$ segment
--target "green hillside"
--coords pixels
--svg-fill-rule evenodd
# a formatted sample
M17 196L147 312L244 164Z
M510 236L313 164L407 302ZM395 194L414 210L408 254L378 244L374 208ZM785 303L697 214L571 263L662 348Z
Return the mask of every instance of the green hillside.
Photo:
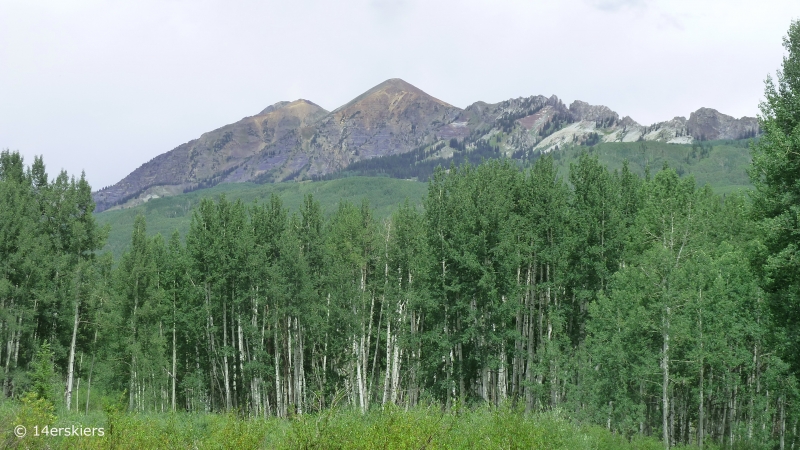
M268 201L272 193L277 194L291 211L297 210L306 194L312 194L321 204L325 214L332 213L340 200L346 200L358 205L365 197L373 209L376 217L388 217L397 206L407 198L414 204L420 203L427 188L427 183L381 177L353 177L329 181L311 182L291 182L272 184L239 183L218 185L212 188L200 190L173 197L154 199L136 207L128 209L105 211L95 215L99 225L110 224L110 233L105 250L110 251L118 258L129 245L135 217L140 213L147 218L148 234L154 235L159 233L167 239L177 229L183 236L188 229L192 214L192 209L205 197L215 198L222 195L231 200L240 199L246 203Z
M710 185L717 194L725 194L740 190L752 188L746 170L750 162L749 140L715 141L700 142L690 145L669 144L655 141L622 143L601 143L591 147L581 146L572 147L553 153L560 175L567 177L570 163L575 163L581 153L586 152L597 156L601 163L613 171L621 168L624 161L628 161L630 170L640 175L644 175L645 167L649 166L652 174L660 170L665 162L681 176L693 175L698 186Z
M203 198L224 195L230 199L240 199L246 203L267 200L272 193L276 193L291 210L297 210L304 196L310 193L321 203L326 214L333 212L340 199L359 204L366 197L378 217L387 217L406 197L417 204L426 192L427 183L387 177L352 176L326 181L289 182L273 184L239 183L223 184L177 196L151 200L144 204L130 209L106 211L96 215L100 225L109 224L111 228L106 249L118 257L129 244L134 220L137 214L143 214L147 218L148 234L160 233L167 238L177 229L183 234L188 230L193 207ZM651 141L624 143L601 143L594 146L573 146L553 153L560 175L568 179L569 167L584 151L597 156L601 163L611 170L620 169L625 159L634 173L644 175L647 165L653 174L661 169L665 162L682 176L693 175L699 187L708 184L718 193L725 194L751 187L746 169L750 161L749 141L707 141L685 146ZM437 161L446 167L452 162L446 159Z

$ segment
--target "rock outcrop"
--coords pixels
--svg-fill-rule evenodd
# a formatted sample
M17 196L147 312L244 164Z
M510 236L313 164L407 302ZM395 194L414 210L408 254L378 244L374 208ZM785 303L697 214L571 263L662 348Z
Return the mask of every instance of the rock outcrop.
M445 157L454 151L448 147L454 138L462 149L476 148L480 143L492 141L507 156L547 152L566 145L653 140L674 143L690 143L694 140L739 139L753 136L758 130L757 120L749 117L737 119L703 107L688 118L681 117L649 126L640 125L628 116L622 118L608 107L575 100L568 108L557 96L534 96L507 100L493 104L477 101L463 110L429 95L401 79L390 79L372 88L346 104L330 112L307 100L283 101L269 106L259 113L202 135L148 161L116 184L93 193L98 211L137 204L150 199L208 187L223 182L272 182L319 177L339 171L356 161L405 153L420 148L437 148L431 157Z

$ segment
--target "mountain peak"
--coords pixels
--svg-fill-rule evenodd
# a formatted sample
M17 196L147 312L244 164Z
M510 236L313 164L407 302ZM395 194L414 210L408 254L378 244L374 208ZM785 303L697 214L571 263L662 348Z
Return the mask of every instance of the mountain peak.
M285 101L280 101L274 104L269 106L263 110L256 115L265 115L283 108L310 107L318 109L323 110L320 106L308 100L304 99L299 99L291 102Z
M477 102L462 110L436 98L400 78L390 78L374 86L346 104L330 112L308 100L281 101L269 106L257 114L208 132L147 162L116 184L93 194L97 211L141 203L149 199L212 186L216 184L248 181L273 182L321 177L343 169L356 162L417 151L414 161L454 158L455 152L492 151L496 157L502 152L508 156L541 152L591 142L633 142L639 140L685 144L700 139L739 139L755 136L759 131L756 118L735 119L710 108L700 108L687 119L680 117L646 127L605 107L576 100L568 107L555 95L511 99L493 104Z
M392 88L406 90L410 90L421 91L418 88L403 80L399 78L390 78L379 84L374 88Z
M399 78L392 78L382 82L368 90L346 104L336 109L334 112L344 110L365 101L372 102L379 97L387 97L395 99L405 96L405 94L411 94L411 97L428 100L448 108L454 108L453 106L428 94L420 89L405 81Z

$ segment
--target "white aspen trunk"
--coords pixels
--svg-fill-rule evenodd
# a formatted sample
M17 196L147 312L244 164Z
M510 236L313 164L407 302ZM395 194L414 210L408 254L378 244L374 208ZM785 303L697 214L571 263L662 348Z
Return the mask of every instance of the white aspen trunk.
M662 415L663 437L664 445L667 450L670 448L669 417L669 402L668 395L669 373L669 320L670 308L666 307L664 319L663 344L662 371L663 378L662 383Z
M366 413L368 400L367 397L365 376L366 378L365 349L364 350L365 342L365 337L363 334L359 342L358 351L358 369L357 374L358 378L359 398L362 413Z
M232 406L230 374L229 369L227 353L228 344L227 319L227 302L223 302L223 371L225 395L225 399L226 411L230 411Z
M17 323L17 329L16 338L14 341L14 348L13 365L15 368L18 367L18 358L22 332L22 315L19 315Z
M261 412L261 400L260 387L261 381L260 376L255 376L251 381L251 391L250 389L252 409L254 409L253 413L254 417L258 417ZM251 318L251 326L253 330L257 330L258 322L258 286L256 286L255 291L252 297L253 303ZM262 322L261 336L261 340L253 344L254 345L259 344L258 349L262 351L263 355L264 345L264 333L265 331ZM254 358L251 352L248 355L250 362L253 362Z
M134 401L136 390L136 362L135 353L132 351L131 358L131 367L130 365L131 375L129 397L129 410L134 410ZM136 315L138 307L138 287L139 281L137 277L135 282L135 286L134 307L132 317L133 317L132 324L132 332L131 337L135 340L136 330Z
M11 331L6 347L6 356L4 372L3 390L4 396L8 396L10 392L8 392L10 385L9 372L10 370L11 356L13 352L15 335L17 330L15 330L11 324L7 324L6 328ZM12 298L10 305L10 310L13 310L14 304L14 299ZM15 325L17 322L16 318L12 318Z
M176 341L176 326L174 318L173 321L173 326L172 333L173 337L172 346L172 364L171 383L171 409L174 413L176 410L176 376L177 364Z
M393 351L392 376L392 380L390 392L390 399L393 404L396 404L397 400L399 383L400 369L402 353L402 349L400 349L396 342L397 340L395 335L393 345L394 349Z
M702 450L704 443L704 413L705 415L704 406L704 353L703 355L704 347L702 321L702 306L698 311L700 343L700 365L699 390L698 419L698 446ZM700 292L699 300L702 301L702 289Z
M75 410L76 414L79 410L80 401L79 397L80 389L80 382L81 380L79 376L77 379L76 385L76 389Z
M384 387L383 392L382 405L385 405L389 397L390 381L391 378L392 360L389 356L391 349L392 336L391 329L391 321L387 319L387 328L386 351L386 366L384 380Z
M729 423L730 435L729 444L732 445L734 444L735 436L734 432L737 416L737 403L738 383L736 383L732 394L731 403L731 414Z
M367 385L367 378L369 362L369 350L372 344L372 318L375 311L375 295L370 295L369 317L367 319L368 324L367 327L367 341L363 348L364 355L362 359L364 378L364 387L367 391L367 401L369 401L369 397L372 392L370 388L371 383ZM374 350L378 351L378 346L376 345Z
M288 317L286 320L286 394L287 401L286 402L287 409L290 406L294 406L294 390L295 386L294 365L294 358L292 332L292 318ZM290 414L295 412L290 410Z
M498 402L504 402L507 397L507 375L505 355L505 343L502 343L499 357L500 359L500 365L498 371Z
M378 382L376 375L377 365L377 360L380 346L382 319L385 301L386 303L385 295L381 295L381 299L379 313L379 321L376 328L376 339L375 348L373 354L371 374L369 380L368 391L370 394L371 399L374 391L374 384ZM391 320L388 317L387 322ZM366 349L369 350L369 345Z
M90 402L90 394L92 377L93 373L93 369L95 356L93 351L92 360L90 365L90 369L88 377L87 390L86 397L86 414L88 414ZM97 337L97 330L95 330L94 343L96 343Z
M274 354L275 378L276 400L276 415L279 417L285 417L285 406L283 400L283 392L280 374L280 345L278 339L278 328L276 324L274 332L274 347L275 351Z
M245 362L245 357L243 331L240 315L237 314L237 325L239 353L239 357L238 370L241 377L240 384L243 390L245 385L244 378L244 373L243 366Z
M73 329L71 340L68 364L67 384L65 393L66 397L66 408L68 412L71 409L72 393L74 378L74 372L75 358L76 344L77 330L79 322L79 301L77 298L75 302L75 307Z
M294 359L294 395L295 393L294 402L296 409L296 414L302 414L303 406L302 398L303 396L303 390L302 373L303 365L302 342L297 318L295 316L294 321L295 345L293 349L295 353Z
M326 326L324 348L323 353L324 351L323 358L322 372L323 387L325 387L327 383L327 362L328 352L327 354L328 346L328 329L330 321L330 301L331 297L330 293L327 294L326 313Z
M534 295L532 291L532 287L535 282L535 254L533 257L534 262L529 264L527 269L525 298L527 309L526 315L527 355L525 363L525 385L524 389L525 395L525 413L530 414L533 409L533 367L535 352L535 332L534 328L535 322L535 306Z

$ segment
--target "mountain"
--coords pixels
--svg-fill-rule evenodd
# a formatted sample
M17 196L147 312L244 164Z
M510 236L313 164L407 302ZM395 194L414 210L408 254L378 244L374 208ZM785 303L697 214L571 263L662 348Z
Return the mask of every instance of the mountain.
M691 144L694 140L737 139L754 136L758 131L757 119L746 117L736 119L709 108L700 108L687 119L679 117L649 126L640 125L629 117L622 118L608 107L575 101L567 107L558 97L533 96L508 100L493 104L478 102L461 109L435 98L403 80L390 79L370 89L344 105L330 112L307 100L281 101L256 114L209 132L148 161L116 184L93 193L98 211L134 206L155 198L174 195L219 184L249 181L268 182L322 178L378 158L385 164L417 165L422 161L434 164L465 153L500 155L523 157L572 145L591 145L598 142L630 142L641 140Z
M280 102L268 107L258 114L203 134L198 138L175 148L148 161L115 185L95 192L93 196L99 211L133 200L134 205L154 198L173 195L201 187L207 187L222 181L244 181L252 178L255 173L242 173L241 163L257 155L261 155L267 147L278 154L277 160L282 160L280 155L293 148L297 139L298 130L303 130L329 113L317 105L306 100L299 100L292 102Z

